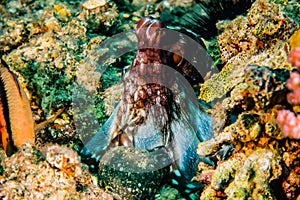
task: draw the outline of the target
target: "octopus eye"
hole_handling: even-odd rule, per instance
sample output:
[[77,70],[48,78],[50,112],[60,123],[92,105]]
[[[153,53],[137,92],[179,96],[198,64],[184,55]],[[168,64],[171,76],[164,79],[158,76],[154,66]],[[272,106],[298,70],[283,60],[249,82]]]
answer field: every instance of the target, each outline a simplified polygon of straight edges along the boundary
[[173,62],[174,60],[175,64],[179,64],[182,59],[182,57],[177,54],[173,54]]

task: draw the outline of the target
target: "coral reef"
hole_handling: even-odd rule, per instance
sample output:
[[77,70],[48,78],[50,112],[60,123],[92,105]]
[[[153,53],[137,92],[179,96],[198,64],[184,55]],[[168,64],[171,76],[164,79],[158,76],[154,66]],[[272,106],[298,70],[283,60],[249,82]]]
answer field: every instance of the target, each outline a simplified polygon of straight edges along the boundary
[[[82,164],[76,153],[68,148],[57,145],[46,145],[46,142],[64,144],[80,152],[82,145],[78,132],[91,136],[103,124],[112,113],[122,93],[121,85],[115,85],[120,79],[126,65],[131,65],[134,53],[129,53],[119,58],[112,58],[102,62],[107,71],[99,73],[99,57],[107,53],[116,54],[117,49],[131,48],[136,40],[129,32],[124,42],[114,40],[103,48],[98,47],[116,33],[134,29],[137,23],[142,17],[150,15],[161,19],[168,24],[183,26],[192,29],[194,35],[214,40],[205,41],[208,50],[221,72],[213,75],[201,86],[199,99],[209,102],[214,101],[215,105],[210,111],[216,122],[214,126],[215,137],[199,145],[197,154],[210,158],[214,165],[200,163],[198,167],[198,175],[193,179],[206,185],[200,199],[240,199],[244,198],[279,199],[300,199],[299,182],[300,170],[298,130],[299,98],[299,73],[294,71],[288,81],[290,69],[299,65],[299,34],[300,10],[299,2],[282,0],[212,1],[179,0],[161,1],[154,0],[146,1],[95,0],[77,1],[16,0],[6,1],[0,0],[0,55],[10,66],[30,100],[35,122],[42,122],[64,107],[64,112],[50,126],[36,134],[36,144],[38,149],[29,145],[22,146],[18,153],[9,158],[0,150],[0,197],[10,199],[62,199],[113,199],[112,196],[102,191],[97,185],[109,185],[106,189],[113,192],[114,199],[120,197],[114,193],[123,193],[128,189],[138,189],[133,183],[142,178],[141,186],[146,187],[150,180],[146,174],[131,174],[114,170],[103,165],[99,165],[101,178],[97,179],[88,172],[88,166]],[[160,171],[154,171],[150,178],[156,182],[143,192],[139,189],[128,198],[138,198],[145,194],[148,198],[164,199],[181,199],[181,193],[168,185],[159,190],[159,184],[167,169]],[[75,82],[91,95],[82,92],[78,87],[78,98],[83,101],[77,107],[72,104]],[[80,126],[74,122],[74,117],[82,105],[86,109],[78,119]],[[127,161],[135,157],[128,153],[120,157]],[[105,159],[109,161],[116,156],[117,152],[111,152]],[[144,152],[134,149],[126,150],[138,153],[141,157]],[[230,20],[240,13],[247,15]],[[114,189],[113,181],[118,182],[118,187]],[[219,19],[231,19],[217,23]],[[115,175],[118,179],[112,180]]]
[[236,154],[229,159],[225,162],[218,165],[218,166],[211,176],[210,185],[202,194],[200,199],[219,199],[217,198],[236,199],[250,198],[257,199],[275,199],[274,195],[272,194],[272,190],[270,186],[270,180],[275,180],[281,173],[281,168],[278,157],[272,151],[264,149],[257,149],[246,158],[243,154]]
[[81,164],[81,163],[76,152],[70,149],[56,145],[50,145],[45,147],[42,152],[38,150],[33,146],[26,144],[22,146],[20,151],[9,158],[0,159],[5,173],[0,177],[1,181],[0,190],[0,197],[4,199],[85,199],[102,199],[113,200],[112,196],[106,193],[98,187],[96,178],[91,175],[88,171],[88,167]]
[[300,139],[300,117],[295,115],[294,113],[288,110],[280,110],[278,114],[277,120],[280,126],[283,128],[284,136],[296,139]]
[[[297,28],[299,26],[293,20],[285,16],[283,11],[280,5],[268,2],[263,0],[259,0],[253,4],[248,13],[248,17],[240,16],[231,21],[222,21],[217,24],[222,33],[218,37],[222,60],[226,62],[221,72],[212,76],[209,80],[204,83],[200,90],[200,99],[210,102],[227,94],[234,86],[242,81],[244,72],[243,68],[248,65],[252,65],[267,66],[276,69],[276,68],[291,69],[291,65],[287,60],[289,48],[288,42],[289,38]],[[270,30],[275,31],[270,36],[261,38],[254,34],[252,26],[262,23],[266,25],[262,26],[263,27],[269,26],[274,27]],[[269,14],[258,10],[264,9],[265,6],[269,9]],[[268,17],[260,16],[261,13],[265,13],[262,15],[268,15]],[[254,19],[251,19],[255,16],[259,16]],[[273,12],[273,10],[277,10],[277,12]],[[262,33],[267,35],[270,33]]]
[[280,0],[270,0],[270,2],[271,2],[282,5],[287,16],[288,16],[298,23],[298,24],[300,23],[300,19],[299,15],[300,11],[300,5],[298,1],[294,1]]
[[94,33],[100,32],[104,34],[110,32],[112,32],[112,28],[116,27],[117,26],[119,22],[118,18],[119,16],[117,8],[115,3],[111,1],[99,0],[90,0],[82,4],[83,10],[84,11],[80,14],[79,19],[84,20],[87,24],[87,28],[91,31],[96,32]]
[[[2,29],[0,36],[0,53],[4,53],[3,58],[17,75],[31,100],[31,105],[36,123],[39,123],[50,117],[59,109],[63,107],[66,108],[64,113],[55,121],[53,126],[40,132],[37,141],[42,142],[53,141],[61,143],[67,143],[71,140],[75,141],[79,139],[75,132],[75,126],[72,117],[74,113],[71,106],[74,83],[78,75],[83,80],[90,74],[95,76],[89,76],[89,80],[95,80],[97,88],[100,84],[99,79],[100,76],[95,73],[85,74],[78,72],[82,67],[83,59],[92,52],[94,48],[106,38],[105,34],[115,28],[120,22],[117,11],[116,6],[113,2],[99,1],[94,1],[83,3],[81,8],[79,3],[73,2],[73,3],[50,1],[52,2],[42,1],[37,2],[31,1],[26,3],[14,1],[1,5],[2,12],[0,22]],[[100,120],[107,118],[101,102],[96,105],[98,119]],[[101,32],[101,36],[95,35]],[[92,3],[95,7],[91,7]]]
[[[295,113],[299,112],[298,100],[299,74],[291,71],[298,61],[299,51],[297,47],[298,29],[299,25],[287,16],[287,9],[284,4],[277,4],[258,0],[251,7],[246,17],[241,16],[231,21],[220,21],[218,26],[222,32],[218,38],[223,61],[225,65],[220,73],[214,75],[204,83],[200,91],[200,99],[210,102],[214,101],[215,105],[210,111],[214,118],[215,124],[214,128],[215,134],[214,138],[198,145],[198,154],[211,159],[215,165],[200,163],[198,167],[198,175],[193,179],[206,185],[200,199],[295,199],[300,198],[299,181],[299,159],[295,154],[299,149],[299,141],[293,139],[298,138],[298,120],[296,114],[286,109],[291,107]],[[224,151],[230,146],[235,149],[224,157]]]
[[[231,96],[223,100],[222,105],[224,105],[223,115],[214,115],[216,121],[225,117],[226,121],[222,125],[215,128],[215,137],[211,140],[199,144],[198,151],[199,155],[209,157],[214,160],[216,156],[220,154],[227,145],[234,145],[234,150],[233,155],[226,160],[220,156],[215,162],[217,166],[208,168],[206,165],[199,165],[197,180],[206,184],[207,186],[201,195],[201,199],[212,199],[225,198],[229,199],[242,198],[256,198],[259,193],[260,199],[281,198],[293,199],[299,195],[299,191],[297,183],[298,178],[293,178],[297,173],[299,166],[299,159],[295,157],[294,151],[298,152],[299,148],[293,147],[289,147],[290,141],[296,145],[300,143],[286,139],[277,123],[277,116],[285,106],[287,90],[283,87],[288,76],[286,75],[286,79],[282,79],[277,92],[273,92],[274,87],[270,86],[269,94],[276,96],[269,96],[273,101],[269,99],[265,101],[263,99],[267,97],[267,91],[258,90],[260,92],[251,91],[249,87],[250,82],[241,84],[236,86],[238,93],[233,88]],[[254,76],[251,77],[252,83],[256,83],[263,88],[268,88],[268,86],[255,80],[269,80],[263,73],[259,74],[252,68],[252,72]],[[219,108],[215,107],[213,112],[220,112]],[[287,193],[275,192],[273,190],[284,191]],[[278,99],[278,96],[283,98],[283,100]],[[289,161],[289,165],[283,163]],[[292,180],[287,179],[290,175]],[[291,185],[287,184],[291,181]],[[254,68],[261,68],[256,66]],[[256,97],[263,97],[261,99]],[[258,168],[264,166],[265,168]],[[275,74],[274,72],[269,74]]]

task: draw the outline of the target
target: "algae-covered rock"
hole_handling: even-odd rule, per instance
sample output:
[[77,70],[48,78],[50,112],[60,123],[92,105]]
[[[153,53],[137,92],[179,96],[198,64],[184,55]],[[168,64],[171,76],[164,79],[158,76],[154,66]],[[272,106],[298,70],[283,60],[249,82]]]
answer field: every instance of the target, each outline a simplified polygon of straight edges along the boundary
[[[286,81],[289,77],[289,70],[281,69],[272,69],[268,67],[256,66],[248,66],[241,70],[233,70],[231,77],[232,76],[236,76],[235,73],[240,71],[239,77],[237,77],[231,81],[236,81],[237,83],[233,85],[229,92],[227,93],[227,97],[222,100],[217,102],[213,109],[209,111],[213,115],[215,124],[214,125],[215,135],[226,126],[236,121],[238,115],[244,111],[248,111],[254,109],[256,113],[260,110],[267,110],[278,104],[286,102],[286,95],[288,91],[285,85]],[[209,81],[213,82],[215,80],[213,76]],[[221,75],[223,73],[221,72],[215,76]],[[263,124],[269,123],[266,120]],[[230,81],[226,82],[230,84]]]
[[[225,65],[220,73],[214,75],[204,83],[200,90],[199,98],[205,101],[210,102],[223,97],[237,84],[241,83],[244,73],[243,69],[247,66],[252,65],[267,66],[274,69],[292,69],[291,64],[286,60],[289,50],[289,39],[293,32],[298,29],[299,25],[285,15],[282,6],[263,0],[259,0],[254,3],[249,10],[247,17],[243,16],[240,16],[231,21],[222,21],[218,23],[218,27],[222,33],[218,37],[222,60],[225,62]],[[265,12],[264,8],[268,9]]]
[[152,199],[157,192],[163,178],[167,173],[169,169],[168,167],[169,163],[167,151],[162,150],[158,150],[151,152],[134,148],[122,147],[116,147],[107,151],[101,159],[99,165],[99,169],[98,173],[99,179],[99,185],[106,188],[113,193],[118,195],[124,199]]
[[81,163],[76,152],[68,148],[55,145],[50,145],[44,148],[41,152],[33,146],[26,144],[18,152],[9,158],[2,160],[2,165],[4,169],[4,173],[1,177],[0,194],[1,199],[99,199],[97,198],[112,200],[112,196],[106,193],[98,187],[96,178],[90,174],[86,165],[81,164]]
[[281,174],[282,168],[280,164],[280,158],[275,154],[271,151],[266,149],[259,149],[250,154],[237,171],[234,177],[234,179],[225,190],[225,192],[227,195],[227,199],[245,199],[249,198],[258,199],[273,199],[276,197],[272,194],[272,190],[270,186],[271,181],[278,178]]
[[253,26],[252,31],[253,35],[259,39],[262,40],[266,39],[273,36],[275,34],[279,36],[288,37],[285,32],[291,27],[287,26],[289,18],[286,18],[284,14],[283,9],[279,4],[270,3],[269,1],[263,0],[259,0],[257,1],[252,6],[252,7],[247,14],[247,17],[251,26]]
[[299,151],[299,147],[296,147],[294,142],[284,138],[282,131],[278,125],[276,120],[278,112],[287,106],[287,100],[286,95],[288,91],[285,85],[289,77],[290,71],[285,69],[276,69],[252,65],[254,66],[248,66],[244,69],[242,78],[240,83],[233,85],[227,97],[217,103],[211,111],[216,122],[221,121],[215,128],[215,137],[199,144],[197,153],[202,156],[213,158],[223,152],[224,146],[231,144],[234,146],[234,150],[228,159],[219,158],[214,167],[210,171],[211,176],[210,181],[206,182],[201,178],[207,174],[200,163],[198,173],[196,180],[206,184],[205,188],[201,195],[201,199],[285,199],[295,199],[299,194],[297,178],[298,174],[297,170],[299,166],[298,158],[294,155]]

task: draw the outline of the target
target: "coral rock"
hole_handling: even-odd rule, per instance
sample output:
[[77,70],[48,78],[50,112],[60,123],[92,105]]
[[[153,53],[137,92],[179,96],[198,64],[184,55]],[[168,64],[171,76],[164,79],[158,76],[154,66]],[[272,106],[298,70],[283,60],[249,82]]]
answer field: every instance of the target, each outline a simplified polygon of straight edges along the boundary
[[77,153],[70,149],[56,145],[51,145],[45,148],[46,154],[45,156],[44,154],[33,146],[27,144],[22,146],[20,151],[9,158],[2,160],[2,165],[4,169],[4,175],[0,178],[1,182],[0,189],[0,197],[7,199],[90,199],[96,199],[111,200],[114,198],[100,189],[97,185],[96,179],[88,172],[88,168],[80,163]]

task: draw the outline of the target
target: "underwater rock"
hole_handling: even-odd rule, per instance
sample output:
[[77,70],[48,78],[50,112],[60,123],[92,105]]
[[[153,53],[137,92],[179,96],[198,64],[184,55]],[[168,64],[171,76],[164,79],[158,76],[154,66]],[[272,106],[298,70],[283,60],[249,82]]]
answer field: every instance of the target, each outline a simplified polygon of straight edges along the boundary
[[102,32],[103,33],[109,33],[113,32],[115,27],[120,24],[119,13],[117,6],[113,1],[106,2],[105,0],[90,0],[82,4],[83,10],[78,17],[80,19],[86,22],[86,26],[89,30],[90,31],[96,33]]
[[270,150],[264,149],[257,149],[248,155],[243,153],[236,153],[227,160],[223,162],[219,163],[215,170],[212,171],[211,181],[210,182],[201,195],[201,199],[215,199],[224,198],[229,199],[250,198],[271,199],[275,198],[270,184],[272,180],[278,179],[282,172],[282,167],[280,163],[281,161],[280,157]]
[[289,37],[286,33],[290,29],[293,22],[290,18],[286,17],[284,13],[283,8],[281,5],[273,3],[268,2],[270,1],[262,0],[257,0],[252,6],[248,13],[247,12],[247,17],[249,22],[252,27],[252,34],[260,40],[264,40],[271,37],[274,37],[275,33],[277,38],[285,37]]
[[282,186],[286,194],[288,199],[296,199],[298,195],[298,200],[300,197],[300,175],[299,171],[300,161],[299,155],[300,151],[299,146],[299,139],[298,141],[292,140],[286,142],[286,152],[283,153],[283,159],[286,166],[290,169],[288,175],[287,179],[282,183]]
[[224,191],[227,196],[227,199],[243,198],[266,199],[273,199],[276,197],[272,194],[272,190],[270,186],[271,181],[278,178],[281,174],[282,169],[278,155],[270,150],[264,149],[258,149],[249,155],[245,161],[242,161],[243,164],[237,170],[233,180]]
[[248,27],[250,26],[248,21],[246,17],[242,16],[240,16],[235,19],[231,21],[226,21],[217,23],[218,29],[219,29],[223,31],[218,37],[218,41],[220,46],[221,54],[221,58],[223,62],[227,61],[242,51],[248,51],[255,52],[259,49],[260,41],[250,32]]
[[[284,69],[271,69],[267,67],[255,66],[247,66],[245,69],[244,79],[243,83],[235,86],[230,93],[230,96],[233,101],[235,106],[239,106],[245,110],[249,110],[253,107],[257,110],[268,108],[272,105],[279,104],[286,100],[284,96],[287,92],[285,85],[286,80],[289,78],[289,71]],[[228,105],[228,108],[233,108],[233,106]]]
[[199,98],[205,101],[210,102],[223,97],[235,87],[236,85],[241,83],[244,79],[245,68],[249,65],[265,66],[269,67],[273,69],[280,69],[291,70],[292,66],[287,60],[287,51],[286,53],[287,42],[279,41],[269,48],[266,48],[259,53],[254,55],[243,52],[240,53],[228,61],[226,65],[223,67],[222,71],[214,75],[204,83],[200,89],[200,93]]
[[19,152],[18,152],[9,158],[2,160],[2,165],[4,169],[4,173],[1,177],[0,194],[0,198],[13,199],[100,199],[98,198],[112,200],[112,196],[106,193],[97,186],[97,180],[89,172],[87,166],[81,164],[81,163],[76,152],[70,149],[56,145],[50,145],[43,148],[43,153],[30,144],[24,144]]
[[162,189],[161,189],[159,194],[156,194],[155,199],[156,200],[175,200],[173,199],[180,200],[186,200],[186,198],[182,197],[180,197],[180,195],[179,191],[174,188],[172,188],[169,186],[163,186]]
[[169,170],[169,161],[164,158],[168,158],[168,153],[160,150],[149,152],[148,151],[135,148],[121,147],[116,147],[107,151],[101,159],[99,165],[99,169],[98,173],[99,179],[99,185],[116,195],[118,195],[123,199],[137,200],[140,199],[153,199],[161,184],[163,179]]
[[227,61],[229,60],[240,52],[246,52],[251,55],[259,53],[258,51],[265,48],[275,42],[279,40],[287,41],[292,33],[297,29],[298,25],[290,18],[285,16],[282,8],[279,4],[269,3],[264,0],[257,0],[251,7],[246,17],[241,16],[231,21],[227,21],[218,23],[218,27],[222,32],[218,37],[220,48],[222,55],[222,60]]
[[221,98],[236,85],[242,82],[243,80],[244,71],[242,67],[235,68],[235,66],[233,65],[227,65],[227,67],[217,74],[211,75],[213,76],[203,83],[202,87],[201,85],[199,98],[204,101],[209,102],[213,101],[216,99]]
[[[233,70],[232,74],[225,74],[225,71],[220,72],[217,77],[222,77],[223,74],[233,78],[228,78],[228,82],[224,82],[224,87],[231,82],[236,82],[232,87],[227,94],[228,97],[224,97],[221,101],[217,102],[213,109],[209,110],[214,118],[215,124],[214,123],[215,136],[223,128],[236,120],[239,113],[254,109],[258,112],[260,109],[267,110],[277,104],[286,102],[286,95],[288,91],[285,85],[287,79],[288,80],[290,71],[283,69],[272,69],[267,67],[257,66],[250,66],[252,65],[239,69]],[[212,83],[216,80],[221,80],[213,77],[205,83],[209,82],[216,85],[221,83]],[[240,74],[234,74],[238,72]]]
[[[281,28],[277,29],[277,32],[263,39],[256,37],[252,32],[252,26],[249,20],[251,17],[246,17],[240,16],[231,21],[222,21],[217,24],[222,33],[218,37],[219,44],[223,61],[227,61],[221,72],[212,76],[209,80],[204,83],[200,90],[200,94],[199,98],[208,102],[210,102],[218,98],[221,98],[229,92],[234,86],[242,81],[243,73],[243,68],[249,65],[267,66],[273,68],[292,69],[291,64],[286,59],[289,51],[288,40],[291,35],[299,26],[291,19],[287,17],[284,18],[284,23],[279,20],[279,25],[282,23]],[[278,5],[264,1],[256,1],[249,10],[250,16],[262,15],[256,10],[256,6],[260,7],[266,4],[267,7],[276,7],[279,13],[274,13],[270,11],[269,15],[270,24],[272,24],[272,19],[282,19],[284,13]],[[262,16],[254,20],[265,20]]]
[[201,195],[201,199],[220,199],[224,198],[229,199],[257,198],[264,199],[295,199],[299,194],[298,184],[297,173],[299,162],[294,153],[299,151],[298,141],[286,139],[280,127],[277,123],[277,116],[279,116],[282,109],[286,108],[287,104],[287,96],[288,91],[285,85],[289,77],[290,71],[285,69],[275,69],[253,65],[249,65],[241,70],[233,70],[233,73],[239,71],[242,75],[239,83],[232,86],[227,97],[219,101],[210,112],[212,113],[215,121],[222,121],[223,124],[217,122],[217,127],[214,127],[215,135],[214,139],[199,143],[197,152],[200,156],[207,157],[211,159],[224,152],[224,146],[233,145],[234,149],[231,156],[227,159],[218,159],[215,166],[210,166],[208,179],[203,179],[207,174],[207,167],[199,163],[198,170],[198,174],[194,179],[207,185]]
[[82,6],[84,9],[91,10],[95,9],[99,7],[105,6],[106,4],[106,0],[89,0],[82,4]]

